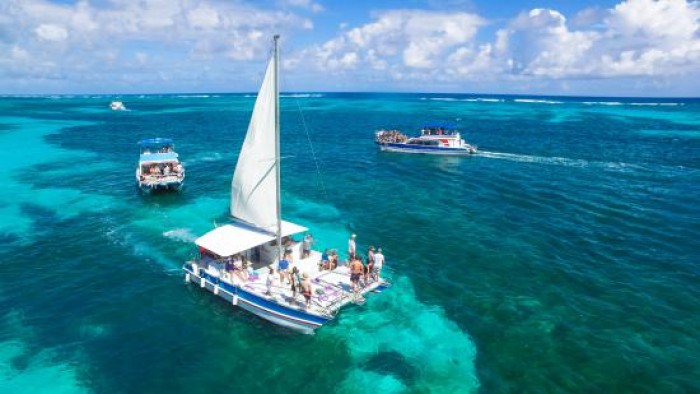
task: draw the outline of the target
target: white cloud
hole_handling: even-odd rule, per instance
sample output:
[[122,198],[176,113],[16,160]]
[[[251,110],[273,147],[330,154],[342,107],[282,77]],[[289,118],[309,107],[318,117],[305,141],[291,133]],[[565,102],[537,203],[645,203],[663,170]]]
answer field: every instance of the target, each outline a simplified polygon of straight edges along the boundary
[[[299,53],[288,62],[289,67],[300,63],[300,59],[309,59],[319,69],[332,71],[353,70],[367,66],[374,70],[386,70],[390,65],[412,69],[430,69],[441,63],[448,52],[459,45],[470,45],[479,27],[486,23],[483,19],[473,14],[433,12],[420,10],[395,10],[379,14],[375,21],[346,31],[339,36],[322,44],[307,49]],[[403,78],[403,72],[394,74]]]
[[413,87],[426,83],[470,83],[484,81],[551,81],[570,90],[572,84],[556,82],[631,77],[653,77],[661,80],[674,75],[698,75],[700,71],[700,3],[683,0],[626,0],[611,9],[589,8],[575,14],[573,23],[558,10],[539,8],[524,12],[504,23],[490,40],[478,42],[476,38],[480,28],[489,23],[480,16],[468,13],[415,10],[385,11],[376,15],[371,22],[352,28],[342,28],[335,38],[300,51],[286,65],[292,67],[301,63],[336,74],[345,74],[348,79],[364,78],[368,81],[384,80],[387,84],[413,82]]
[[306,9],[316,13],[323,11],[324,7],[318,3],[311,0],[288,0],[284,1],[289,5]]
[[62,26],[54,24],[41,24],[34,30],[37,35],[41,40],[48,41],[65,41],[68,37],[68,31]]
[[245,62],[266,58],[269,52],[272,34],[279,32],[286,36],[297,30],[313,28],[311,20],[288,11],[269,10],[238,2],[222,2],[214,0],[112,0],[105,2],[54,3],[46,0],[5,0],[0,3],[0,52],[13,55],[0,57],[0,73],[13,79],[0,79],[0,86],[7,87],[19,76],[34,81],[36,86],[42,87],[42,78],[51,75],[82,87],[81,81],[103,79],[105,83],[95,85],[101,87],[119,80],[123,74],[132,73],[131,80],[141,78],[147,80],[158,71],[174,82],[180,79],[174,75],[191,75],[193,70],[202,70],[198,63],[218,60],[218,68],[231,67],[230,61]]
[[[472,86],[495,86],[562,86],[574,90],[579,81],[596,81],[597,86],[626,77],[628,86],[668,88],[671,77],[692,81],[698,95],[700,79],[700,0],[625,0],[611,8],[592,7],[567,16],[555,9],[540,8],[522,12],[508,20],[489,21],[473,12],[404,9],[375,12],[365,24],[343,20],[332,37],[284,55],[286,69],[316,84],[332,82],[335,86],[363,86],[374,89],[468,89]],[[179,88],[153,83],[152,89],[180,90],[198,87],[201,82],[237,78],[248,88],[258,73],[245,68],[269,55],[271,34],[281,32],[284,38],[315,27],[309,15],[324,9],[314,0],[276,0],[281,10],[267,9],[253,2],[208,0],[109,0],[54,3],[48,0],[0,0],[0,54],[0,86],[45,87],[45,80],[60,81],[86,89],[85,80],[105,89],[119,90],[112,81],[127,81],[129,89],[159,80],[182,84]],[[228,82],[234,90],[242,85]]]

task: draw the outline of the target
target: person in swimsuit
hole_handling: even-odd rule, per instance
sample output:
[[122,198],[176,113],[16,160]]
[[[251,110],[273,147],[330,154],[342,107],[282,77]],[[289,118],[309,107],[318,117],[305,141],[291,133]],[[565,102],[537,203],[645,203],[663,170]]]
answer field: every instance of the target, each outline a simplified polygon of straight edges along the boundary
[[278,263],[278,270],[280,277],[280,284],[284,283],[285,278],[289,279],[289,280],[291,284],[291,278],[289,274],[289,267],[290,263],[287,259],[283,258]]
[[303,280],[301,284],[302,293],[305,299],[306,303],[306,309],[309,309],[312,295],[312,289],[311,284],[308,273],[304,273],[303,276]]
[[358,259],[353,259],[350,265],[350,269],[351,273],[350,279],[352,284],[353,290],[355,292],[359,291],[359,282],[360,278],[363,273],[363,264]]
[[293,300],[295,300],[297,295],[297,290],[298,292],[301,288],[301,282],[298,269],[295,265],[292,269],[290,281],[291,281],[292,299]]

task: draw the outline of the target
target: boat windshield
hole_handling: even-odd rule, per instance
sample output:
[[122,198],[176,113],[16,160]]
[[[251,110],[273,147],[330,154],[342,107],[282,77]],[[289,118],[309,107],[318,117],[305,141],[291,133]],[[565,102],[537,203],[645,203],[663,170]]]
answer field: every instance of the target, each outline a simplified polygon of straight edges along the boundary
[[440,145],[440,141],[435,139],[431,140],[418,139],[416,138],[417,139],[412,139],[407,142],[407,144],[414,145],[439,146]]
[[162,138],[154,138],[143,140],[138,142],[140,149],[140,154],[167,153],[174,152],[174,145],[172,139]]
[[455,130],[442,127],[424,127],[421,131],[421,135],[425,136],[428,135],[432,136],[449,135],[454,135],[458,132]]

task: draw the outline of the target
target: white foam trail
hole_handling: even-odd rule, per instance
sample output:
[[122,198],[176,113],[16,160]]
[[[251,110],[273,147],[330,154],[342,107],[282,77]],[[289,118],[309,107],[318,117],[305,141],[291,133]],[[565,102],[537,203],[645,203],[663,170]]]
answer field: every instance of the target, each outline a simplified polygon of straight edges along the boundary
[[180,228],[176,229],[170,230],[163,232],[164,237],[187,243],[192,243],[197,237],[192,233],[190,229],[186,228]]
[[519,162],[543,164],[548,165],[556,165],[570,167],[577,167],[581,168],[588,167],[598,168],[618,172],[649,171],[669,171],[676,172],[686,170],[682,167],[657,166],[649,167],[640,165],[621,162],[610,162],[590,161],[583,159],[575,159],[560,157],[546,157],[516,154],[484,151],[480,151],[474,156],[497,159],[507,160]]
[[515,99],[512,101],[522,103],[534,103],[553,104],[561,104],[564,102],[560,101],[547,100],[535,99]]
[[584,167],[590,164],[587,160],[579,159],[572,159],[560,157],[544,157],[527,155],[493,152],[481,151],[477,153],[477,156],[498,159],[503,159],[512,161],[532,163],[550,164],[577,167]]
[[474,98],[470,99],[466,99],[463,101],[474,102],[504,102],[504,100],[503,99],[487,98]]
[[183,162],[184,165],[189,165],[200,162],[209,162],[218,161],[222,159],[224,155],[218,152],[210,152],[209,154],[192,158],[184,161]]
[[175,97],[182,98],[204,98],[219,97],[221,96],[215,95],[204,95],[206,94],[199,95],[193,94],[191,95],[178,95]]
[[317,98],[324,97],[324,95],[323,94],[319,94],[313,93],[315,94],[281,94],[280,97],[283,98]]
[[676,106],[685,105],[682,103],[659,103],[652,102],[648,103],[629,103],[629,105],[636,106]]

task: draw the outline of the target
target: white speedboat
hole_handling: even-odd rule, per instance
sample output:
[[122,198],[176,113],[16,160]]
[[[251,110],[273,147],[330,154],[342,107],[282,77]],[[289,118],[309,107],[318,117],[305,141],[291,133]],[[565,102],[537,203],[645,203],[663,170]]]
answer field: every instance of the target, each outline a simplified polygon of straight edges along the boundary
[[473,154],[477,152],[477,147],[468,143],[462,139],[460,134],[454,125],[443,123],[431,123],[423,126],[419,136],[413,137],[409,137],[397,130],[380,130],[375,133],[375,141],[380,147],[381,151],[411,153],[453,155],[458,155]]
[[175,152],[173,140],[165,138],[153,138],[139,141],[140,152],[139,161],[136,171],[136,181],[139,187],[143,192],[148,193],[160,191],[179,191],[184,184],[185,176],[185,170],[182,164],[179,160],[179,155]]
[[[313,333],[315,329],[331,321],[342,307],[350,303],[361,303],[368,292],[379,292],[390,284],[379,275],[353,291],[348,266],[322,268],[321,253],[315,251],[302,255],[300,242],[294,242],[291,237],[308,229],[302,226],[282,220],[280,193],[280,154],[278,66],[279,60],[277,44],[278,36],[275,36],[274,54],[268,65],[262,85],[256,100],[248,130],[239,155],[232,182],[230,209],[233,222],[216,228],[195,240],[200,257],[183,265],[185,280],[196,284],[233,305],[239,307],[275,324],[305,333]],[[294,294],[289,285],[272,282],[271,270],[284,269],[280,261],[283,254],[290,262],[289,271],[296,267],[302,277],[306,277],[311,289],[308,302],[300,293]]]
[[112,101],[110,104],[110,109],[114,111],[125,111],[127,110],[123,102],[119,101]]

